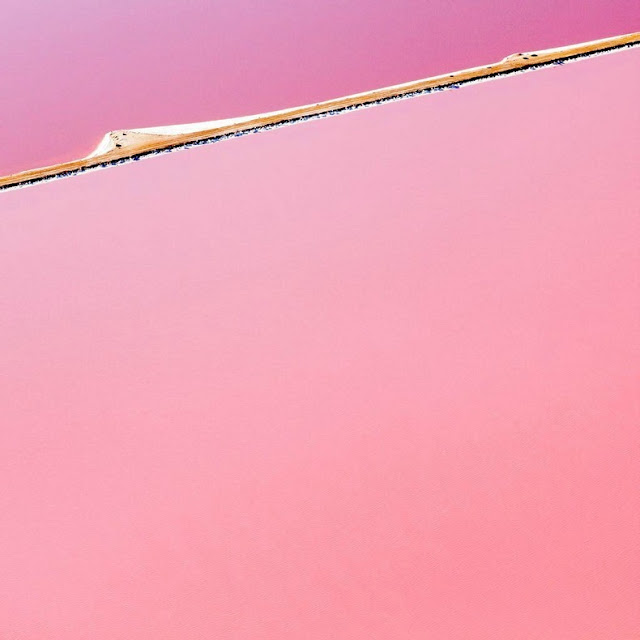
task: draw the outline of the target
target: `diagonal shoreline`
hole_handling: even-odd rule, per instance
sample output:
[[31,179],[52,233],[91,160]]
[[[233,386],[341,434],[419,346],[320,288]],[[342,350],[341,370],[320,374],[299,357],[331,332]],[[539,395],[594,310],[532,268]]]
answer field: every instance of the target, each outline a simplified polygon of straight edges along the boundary
[[141,158],[198,145],[208,144],[230,138],[315,119],[433,92],[457,88],[461,86],[574,61],[580,59],[640,46],[640,32],[557,48],[511,55],[498,62],[468,69],[303,106],[241,118],[155,128],[122,130],[107,133],[96,149],[87,157],[46,167],[19,172],[0,178],[0,191],[26,187],[37,183],[61,178],[137,160]]

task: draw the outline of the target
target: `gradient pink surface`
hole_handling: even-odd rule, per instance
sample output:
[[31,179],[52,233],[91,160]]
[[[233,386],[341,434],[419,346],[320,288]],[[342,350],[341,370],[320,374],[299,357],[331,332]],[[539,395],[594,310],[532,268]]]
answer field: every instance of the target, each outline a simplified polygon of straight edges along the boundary
[[0,637],[18,640],[393,638],[611,640],[640,635],[639,590],[640,259],[638,81],[639,51],[632,51],[291,127],[0,195],[0,346],[1,350]]
[[331,3],[312,0],[201,0],[179,1],[113,0],[106,2],[63,0],[45,2],[0,0],[0,175],[81,157],[89,153],[108,130],[191,122],[241,116],[308,103],[495,61],[515,52],[566,45],[640,30],[640,5],[637,0],[393,0],[351,0]]

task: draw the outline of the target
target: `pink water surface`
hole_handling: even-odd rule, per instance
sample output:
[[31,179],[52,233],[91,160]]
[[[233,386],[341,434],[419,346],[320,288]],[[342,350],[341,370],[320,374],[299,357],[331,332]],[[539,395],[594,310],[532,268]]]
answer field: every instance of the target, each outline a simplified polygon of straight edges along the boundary
[[632,51],[257,135],[0,195],[0,408],[0,637],[15,640],[305,639],[592,640],[631,639],[640,636],[640,497],[640,254],[638,81],[639,51]]
[[640,5],[637,0],[351,0],[324,3],[316,0],[159,0],[152,3],[147,0],[55,0],[47,2],[0,0],[0,175],[86,155],[108,130],[206,120],[250,114],[306,103],[494,61],[515,52],[562,45],[640,30]]

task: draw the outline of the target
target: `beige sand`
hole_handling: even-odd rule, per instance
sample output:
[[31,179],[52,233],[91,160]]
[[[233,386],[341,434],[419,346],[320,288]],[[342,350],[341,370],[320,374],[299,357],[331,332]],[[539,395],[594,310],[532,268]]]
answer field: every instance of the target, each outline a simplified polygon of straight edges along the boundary
[[135,159],[141,156],[162,152],[194,144],[201,144],[230,136],[293,123],[301,120],[333,114],[345,110],[351,110],[427,92],[454,88],[467,83],[483,81],[510,74],[520,72],[640,45],[640,32],[580,44],[528,53],[513,54],[496,63],[326,101],[252,116],[182,125],[114,131],[107,133],[96,149],[87,157],[43,168],[28,170],[0,178],[0,190],[21,187],[42,181],[79,173]]

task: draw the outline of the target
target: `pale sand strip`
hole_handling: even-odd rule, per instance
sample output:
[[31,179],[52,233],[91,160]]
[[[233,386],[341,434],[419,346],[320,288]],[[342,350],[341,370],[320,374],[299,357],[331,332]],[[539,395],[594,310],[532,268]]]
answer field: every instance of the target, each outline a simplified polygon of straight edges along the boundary
[[240,118],[162,127],[111,131],[106,135],[95,150],[87,157],[47,167],[24,171],[0,178],[0,190],[23,187],[39,182],[78,174],[83,172],[136,160],[142,157],[200,144],[206,144],[227,138],[361,108],[425,93],[449,89],[472,83],[610,52],[640,45],[640,31],[630,34],[579,44],[527,53],[513,54],[496,63],[482,66],[299,107]]

